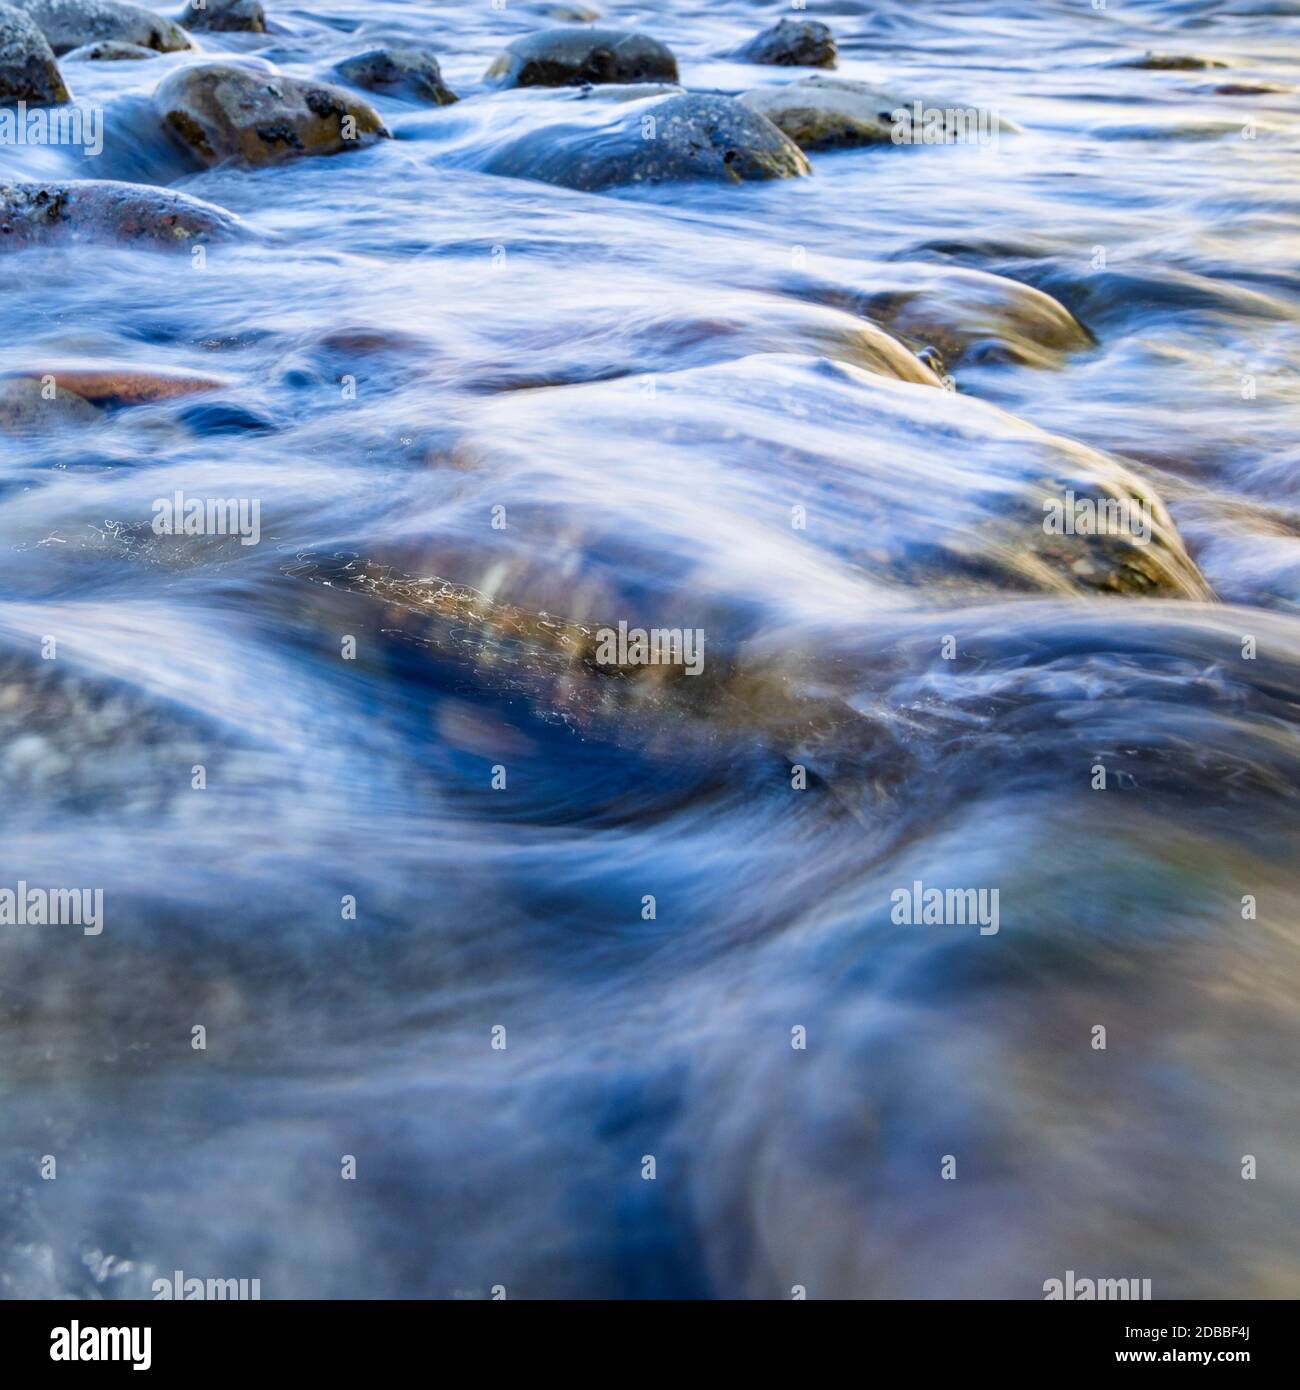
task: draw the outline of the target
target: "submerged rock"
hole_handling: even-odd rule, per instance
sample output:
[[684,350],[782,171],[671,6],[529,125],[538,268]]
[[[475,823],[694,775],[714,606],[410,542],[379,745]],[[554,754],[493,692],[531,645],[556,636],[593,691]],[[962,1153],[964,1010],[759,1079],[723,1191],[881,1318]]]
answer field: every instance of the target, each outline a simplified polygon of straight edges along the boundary
[[675,359],[695,363],[732,360],[756,354],[798,353],[842,362],[892,379],[935,388],[942,387],[942,361],[936,368],[877,325],[845,312],[779,296],[740,297],[692,298],[690,312],[675,310],[647,320],[672,346]]
[[[710,479],[702,514],[681,515],[666,546],[687,555],[723,518],[789,528],[788,503],[808,497],[811,519],[798,553],[773,551],[759,585],[777,592],[796,576],[808,583],[815,553],[827,583],[840,565],[890,593],[926,591],[939,602],[952,593],[1008,592],[1131,594],[1206,599],[1210,593],[1165,507],[1146,480],[1116,458],[1046,431],[974,397],[913,385],[843,363],[801,355],[757,355],[701,368],[655,373],[653,401],[627,379],[493,397],[458,443],[458,461],[502,478],[523,467],[544,474],[556,505],[591,495],[581,461],[598,456],[617,439],[620,479],[628,485],[702,469]],[[611,497],[609,513],[591,524],[613,535],[629,514]]]
[[64,55],[65,61],[136,61],[157,58],[157,51],[133,44],[114,41],[103,41],[85,45],[70,51]]
[[266,33],[265,11],[259,0],[188,0],[186,7],[178,17],[178,24],[192,31]]
[[0,183],[0,251],[45,244],[61,239],[80,236],[122,243],[187,248],[195,244],[232,240],[248,231],[239,218],[219,207],[171,190],[112,181],[85,180],[62,183]]
[[729,96],[682,94],[643,104],[630,115],[619,112],[603,126],[581,125],[541,127],[509,143],[486,164],[486,172],[538,180],[585,191],[689,179],[705,179],[727,183],[806,175],[812,171],[803,153],[768,120]]
[[60,366],[52,363],[0,374],[0,429],[14,433],[39,431],[69,424],[85,424],[100,418],[100,409],[137,406],[178,397],[207,393],[223,389],[228,383],[195,372],[127,366],[119,367]]
[[458,98],[444,83],[437,59],[430,49],[404,47],[375,49],[345,60],[336,65],[336,72],[354,85],[389,96],[408,96],[437,105],[453,104]]
[[544,86],[549,87],[604,83],[677,82],[678,74],[676,59],[668,48],[647,35],[616,29],[555,29],[524,36],[508,45],[488,69],[485,78],[502,87]]
[[533,7],[549,18],[559,21],[573,23],[593,23],[603,17],[601,12],[594,7],[580,4],[545,4]]
[[178,412],[178,420],[199,435],[211,436],[271,433],[278,429],[275,420],[234,401],[199,401],[186,406]]
[[107,40],[129,43],[157,51],[183,50],[193,46],[187,34],[177,24],[141,6],[121,0],[8,0],[14,6],[27,12],[43,32],[55,54],[59,55],[93,42]]
[[45,383],[37,376],[0,376],[0,430],[13,433],[27,433],[56,428],[65,424],[85,423],[98,418],[98,411],[89,401],[60,383]]
[[61,75],[52,50],[44,34],[29,15],[4,3],[0,3],[0,105],[11,105],[21,101],[36,105],[63,104],[71,99]]
[[785,353],[824,357],[902,381],[938,388],[944,384],[929,364],[881,327],[854,314],[781,294],[706,290],[696,285],[688,294],[669,302],[647,302],[636,294],[611,290],[598,309],[588,304],[552,319],[531,338],[529,356],[509,363],[499,355],[486,370],[473,370],[455,383],[476,392],[499,392],[603,381],[715,364],[758,354]]
[[[1224,83],[1213,86],[1208,89],[1212,94],[1231,96],[1279,95],[1289,94],[1293,88],[1271,83]],[[1206,90],[1204,87],[1197,90]]]
[[62,366],[50,364],[0,374],[0,382],[36,381],[60,392],[70,392],[95,406],[133,406],[171,398],[224,389],[228,382],[195,372],[164,368],[148,368],[131,365],[116,367]]
[[608,84],[587,86],[573,96],[584,104],[644,102],[656,97],[685,94],[686,89],[678,83],[642,82],[638,83]]
[[793,20],[784,18],[775,25],[761,33],[728,55],[739,60],[759,64],[794,66],[835,67],[837,53],[835,40],[829,26],[814,20]]
[[1195,55],[1160,54],[1149,52],[1141,57],[1123,62],[1117,65],[1123,67],[1156,70],[1181,71],[1194,71],[1218,68],[1225,68],[1229,65],[1221,60]]
[[374,108],[338,87],[284,77],[226,63],[181,68],[165,79],[154,94],[154,106],[175,141],[202,163],[210,166],[234,159],[250,165],[266,165],[301,156],[329,155],[363,147],[389,134]]
[[860,285],[802,276],[794,278],[788,286],[789,292],[865,316],[920,350],[934,349],[948,365],[976,362],[1008,362],[1036,368],[1061,368],[1068,353],[1094,348],[1094,336],[1056,299],[1035,287],[989,272],[955,266],[893,262],[874,266]]
[[147,688],[80,664],[74,659],[42,660],[29,643],[15,643],[11,634],[0,635],[0,778],[7,792],[0,805],[0,821],[12,835],[22,803],[84,816],[99,810],[116,817],[155,810],[176,798],[176,780],[169,775],[176,759],[200,759],[211,744],[210,730],[205,738],[204,721],[187,711],[183,703],[157,697]]
[[[389,555],[300,554],[284,573],[377,603],[376,625],[388,639],[416,645],[498,692],[515,692],[572,728],[612,719],[622,734],[644,715],[680,740],[697,718],[716,727],[759,730],[788,755],[811,749],[832,770],[859,718],[878,728],[871,700],[847,704],[827,689],[825,672],[793,689],[788,674],[802,659],[766,668],[761,641],[744,656],[712,636],[699,668],[625,660],[602,644],[629,600],[617,573],[597,574],[578,596],[555,585],[554,545],[586,547],[635,523],[644,489],[668,477],[700,478],[692,507],[657,514],[658,540],[671,553],[688,557],[721,546],[720,569],[742,568],[753,602],[781,604],[788,591],[855,593],[867,613],[896,615],[898,599],[942,614],[954,596],[1133,594],[1204,600],[1210,594],[1163,506],[1139,476],[1106,455],[1053,435],[973,398],[922,389],[815,357],[760,355],[700,369],[655,374],[653,398],[627,379],[496,397],[479,411],[456,446],[455,466],[484,473],[523,499],[542,475],[563,533],[545,528],[481,589],[484,559],[452,541],[458,519],[448,518],[436,575],[413,576]],[[1142,513],[1143,533],[1050,532],[1044,517],[1073,496]],[[692,574],[692,608],[704,617],[721,578],[708,562]],[[590,460],[614,457],[621,487],[592,491]],[[807,529],[790,538],[790,506],[807,502]],[[925,700],[913,686],[904,717],[910,727]],[[769,537],[760,561],[745,552],[757,533]]]
[[976,271],[955,271],[939,286],[899,292],[884,289],[868,297],[866,309],[871,318],[906,338],[938,350],[945,361],[954,364],[972,361],[998,361],[1033,367],[1061,367],[1067,353],[1091,350],[1097,344],[1086,328],[1059,302],[1033,286]]

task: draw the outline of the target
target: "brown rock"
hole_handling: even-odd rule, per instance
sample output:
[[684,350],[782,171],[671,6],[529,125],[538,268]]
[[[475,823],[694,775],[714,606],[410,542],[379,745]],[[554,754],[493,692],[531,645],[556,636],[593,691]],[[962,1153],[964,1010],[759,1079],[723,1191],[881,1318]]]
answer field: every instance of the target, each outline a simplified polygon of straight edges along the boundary
[[79,395],[55,384],[51,387],[34,376],[0,377],[0,430],[16,433],[27,433],[50,429],[69,423],[86,423],[98,417],[98,412],[92,404]]
[[271,164],[295,157],[334,154],[363,147],[389,135],[378,114],[368,104],[337,86],[303,81],[231,64],[213,64],[181,68],[166,78],[154,94],[154,105],[171,137],[201,163],[209,166],[232,160],[255,166]]
[[249,231],[239,218],[219,207],[172,190],[111,181],[87,180],[62,183],[0,183],[0,251],[42,244],[68,237],[83,237],[129,244],[148,244],[163,248],[187,248],[196,244],[232,240]]
[[221,389],[228,385],[226,381],[188,371],[134,367],[85,367],[48,365],[0,374],[0,381],[52,381],[57,391],[69,391],[96,406],[129,406]]

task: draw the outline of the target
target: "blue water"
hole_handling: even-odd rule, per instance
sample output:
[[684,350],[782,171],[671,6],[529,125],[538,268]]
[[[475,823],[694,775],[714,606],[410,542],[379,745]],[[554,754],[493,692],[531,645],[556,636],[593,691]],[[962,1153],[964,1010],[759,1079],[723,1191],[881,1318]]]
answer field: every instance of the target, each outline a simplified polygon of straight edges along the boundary
[[[256,236],[190,259],[85,241],[0,257],[0,372],[85,365],[201,371],[221,388],[0,438],[0,882],[102,888],[105,930],[0,925],[0,1295],[136,1298],[158,1277],[260,1278],[263,1297],[783,1297],[1038,1297],[1050,1277],[1150,1277],[1156,1298],[1300,1293],[1297,864],[1300,734],[1300,6],[1289,2],[809,4],[840,40],[839,75],[1001,115],[997,146],[884,147],[813,155],[813,177],[731,187],[687,183],[590,195],[482,172],[502,142],[610,99],[567,91],[490,92],[481,74],[506,40],[551,23],[546,5],[268,4],[275,34],[200,36],[205,53],[63,66],[76,99],[107,111],[104,154],[0,146],[0,179],[110,178],[175,187],[240,214]],[[398,40],[431,45],[460,103],[439,109],[374,98],[396,139],[334,158],[190,173],[160,132],[148,96],[176,66],[238,52],[317,78],[350,53]],[[802,75],[716,57],[788,11],[776,4],[599,3],[606,22],[650,31],[677,53],[684,87],[733,92]],[[1103,592],[1088,544],[1045,545],[1041,501],[1066,485],[1156,498],[1157,595]],[[617,621],[705,632],[701,678],[612,681],[574,658],[565,636]],[[891,894],[916,882],[1000,891],[998,932],[892,922]],[[155,535],[152,505],[175,494],[259,500],[261,539]],[[1217,57],[1228,69],[1156,71],[1118,65],[1149,50]],[[930,345],[956,390],[904,379],[897,364]]]

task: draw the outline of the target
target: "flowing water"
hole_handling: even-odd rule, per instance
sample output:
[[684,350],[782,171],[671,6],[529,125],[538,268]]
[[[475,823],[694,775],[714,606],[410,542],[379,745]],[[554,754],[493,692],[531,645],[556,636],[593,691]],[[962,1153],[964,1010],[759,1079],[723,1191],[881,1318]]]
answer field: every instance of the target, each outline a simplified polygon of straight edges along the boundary
[[[684,183],[587,194],[484,171],[506,141],[546,124],[596,121],[632,92],[486,89],[481,75],[506,40],[555,22],[544,3],[267,5],[275,34],[201,36],[206,54],[63,66],[77,100],[106,110],[104,153],[0,145],[0,180],[97,177],[173,186],[240,214],[253,235],[191,258],[87,241],[0,257],[0,371],[102,366],[201,371],[221,388],[0,435],[0,882],[103,889],[103,928],[0,926],[0,1292],[8,1296],[145,1297],[158,1275],[261,1279],[262,1296],[762,1296],[1038,1296],[1053,1276],[1150,1277],[1154,1296],[1292,1295],[1300,1291],[1297,856],[1300,743],[1300,5],[1283,0],[939,0],[809,5],[839,38],[839,75],[1001,118],[997,141],[814,153],[812,177],[733,186]],[[162,136],[148,99],[162,74],[218,51],[319,78],[346,55],[397,39],[433,46],[460,103],[439,109],[374,98],[396,139],[338,157],[194,174]],[[788,12],[776,4],[600,1],[605,19],[668,43],[689,89],[733,92],[802,75],[716,56]],[[1092,537],[1046,535],[1043,502],[1068,490],[1149,501],[1152,541],[1118,556]],[[592,634],[617,623],[703,632],[703,670],[596,668]],[[156,534],[154,502],[177,494],[258,501],[259,539]],[[896,892],[914,885],[998,890],[998,929],[898,923]],[[1212,56],[1229,67],[1164,71],[1122,65],[1149,50]]]

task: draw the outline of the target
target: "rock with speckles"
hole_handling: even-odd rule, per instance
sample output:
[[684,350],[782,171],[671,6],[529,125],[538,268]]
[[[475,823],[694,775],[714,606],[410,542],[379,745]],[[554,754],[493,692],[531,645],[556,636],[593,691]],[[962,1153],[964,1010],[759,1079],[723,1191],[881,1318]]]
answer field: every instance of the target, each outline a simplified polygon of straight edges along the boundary
[[13,105],[20,101],[35,105],[65,104],[70,98],[51,48],[43,33],[28,14],[7,4],[0,3],[0,105]]
[[52,384],[58,390],[69,391],[96,406],[134,406],[219,390],[226,386],[226,382],[212,376],[182,369],[108,365],[92,366],[76,364],[39,363],[12,371],[0,373],[0,384],[28,380]]
[[335,69],[343,78],[352,84],[385,96],[404,97],[436,105],[450,105],[458,99],[444,82],[436,57],[429,49],[402,47],[371,50],[340,62]]
[[0,252],[79,238],[169,249],[234,240],[249,233],[241,219],[217,206],[168,189],[110,181],[87,180],[62,183],[0,183]]
[[361,148],[390,135],[378,114],[368,104],[341,88],[228,64],[207,64],[181,68],[166,77],[153,96],[154,106],[172,138],[200,164],[210,166],[230,161],[256,166],[274,164],[294,157],[335,154]]
[[812,173],[804,153],[767,119],[732,98],[720,95],[680,94],[649,102],[637,102],[630,114],[614,105],[612,116],[603,125],[580,124],[539,127],[509,143],[486,164],[486,172],[533,179],[583,191],[598,191],[619,186],[696,179],[727,183],[799,176]]
[[794,20],[784,18],[775,25],[759,34],[729,55],[736,60],[759,64],[833,68],[836,64],[837,50],[832,31],[823,23],[808,19]]

